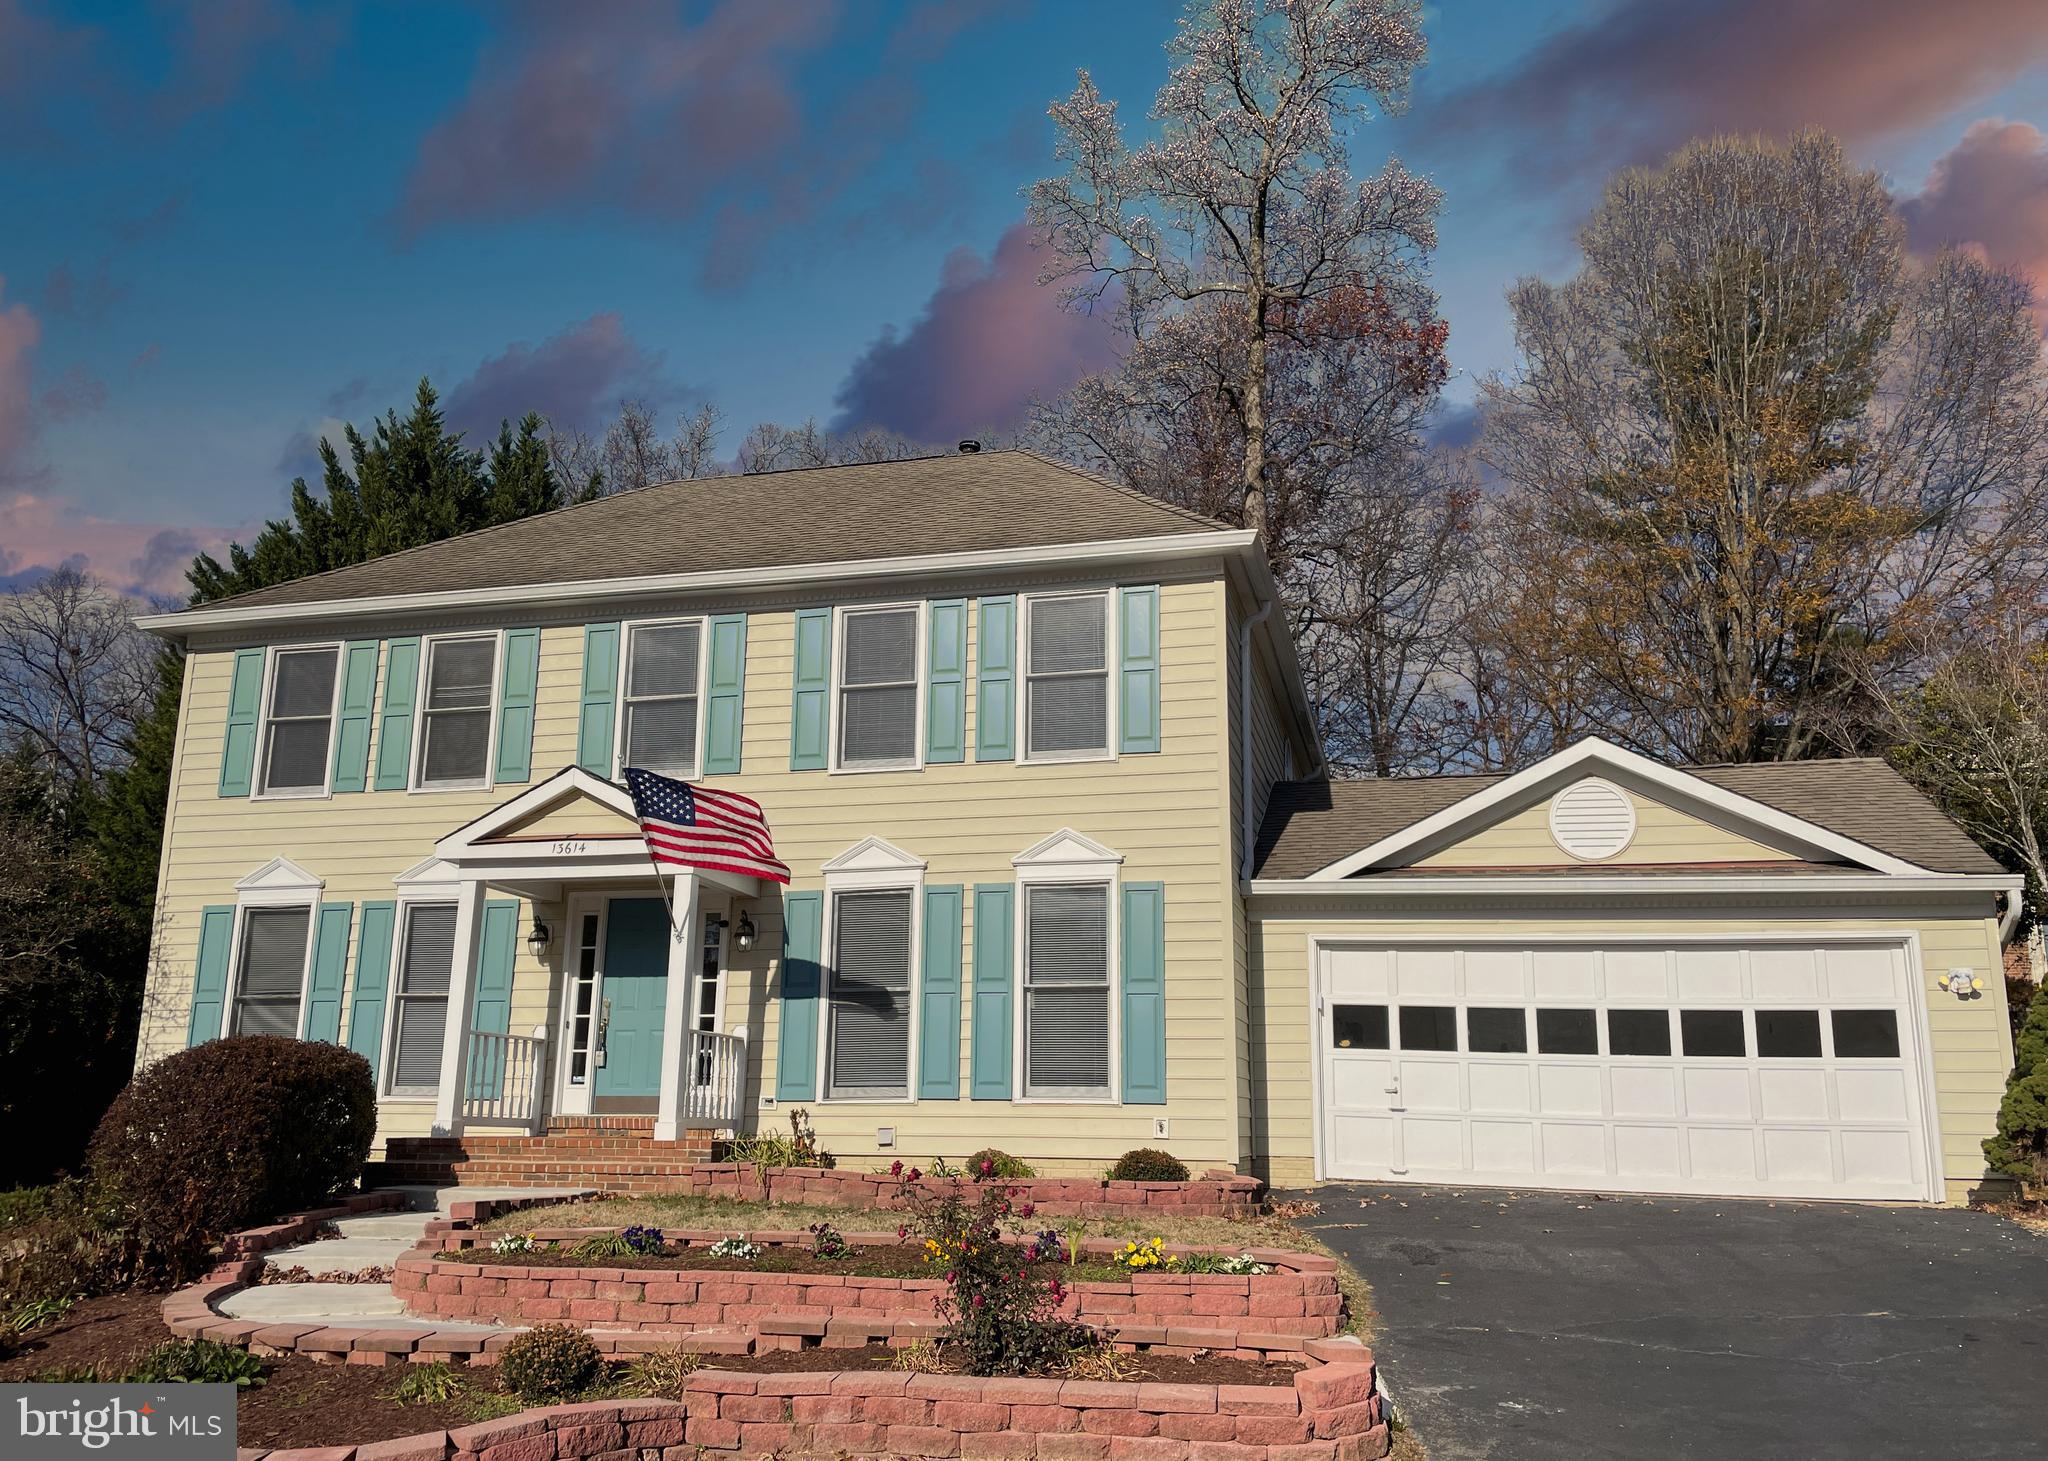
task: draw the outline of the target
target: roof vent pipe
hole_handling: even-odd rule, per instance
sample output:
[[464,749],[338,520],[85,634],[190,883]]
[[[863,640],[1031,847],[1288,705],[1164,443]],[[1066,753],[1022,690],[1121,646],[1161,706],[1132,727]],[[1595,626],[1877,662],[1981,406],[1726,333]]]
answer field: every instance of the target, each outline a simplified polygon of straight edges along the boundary
[[981,450],[981,442],[976,439],[963,439],[958,442],[957,447],[958,452],[962,454],[975,454]]

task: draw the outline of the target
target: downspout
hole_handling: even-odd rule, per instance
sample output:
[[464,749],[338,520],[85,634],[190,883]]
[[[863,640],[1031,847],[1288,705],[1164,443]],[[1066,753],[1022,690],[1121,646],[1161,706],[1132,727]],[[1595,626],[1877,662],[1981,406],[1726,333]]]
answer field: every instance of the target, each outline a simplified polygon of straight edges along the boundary
[[2014,889],[2003,894],[2004,905],[1999,924],[1999,946],[2001,951],[2010,940],[2023,911],[2024,903],[2020,890]]
[[1241,625],[1238,649],[1240,686],[1241,828],[1242,853],[1240,879],[1248,882],[1252,875],[1257,827],[1253,813],[1252,797],[1253,765],[1250,709],[1253,692],[1251,642],[1254,629],[1268,618],[1274,607],[1274,601],[1268,600]]

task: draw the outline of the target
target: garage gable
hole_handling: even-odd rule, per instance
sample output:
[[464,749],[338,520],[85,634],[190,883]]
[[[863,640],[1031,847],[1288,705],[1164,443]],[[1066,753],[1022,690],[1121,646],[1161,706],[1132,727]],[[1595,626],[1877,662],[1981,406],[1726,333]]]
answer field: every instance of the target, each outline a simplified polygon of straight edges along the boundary
[[1393,871],[1532,870],[1754,865],[1758,871],[1796,871],[1803,866],[1910,875],[1926,869],[1821,825],[1602,741],[1585,740],[1515,775],[1489,781],[1465,796],[1310,874],[1310,881],[1330,881]]

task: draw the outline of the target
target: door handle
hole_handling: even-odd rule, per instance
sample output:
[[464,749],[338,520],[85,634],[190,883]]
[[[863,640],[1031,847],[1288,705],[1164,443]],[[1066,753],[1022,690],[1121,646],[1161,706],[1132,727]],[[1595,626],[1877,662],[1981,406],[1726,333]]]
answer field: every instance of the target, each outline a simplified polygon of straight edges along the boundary
[[597,1030],[594,1063],[599,1068],[605,1067],[607,1060],[607,1046],[608,1028],[611,1011],[611,1002],[608,998],[601,1001],[599,1020]]

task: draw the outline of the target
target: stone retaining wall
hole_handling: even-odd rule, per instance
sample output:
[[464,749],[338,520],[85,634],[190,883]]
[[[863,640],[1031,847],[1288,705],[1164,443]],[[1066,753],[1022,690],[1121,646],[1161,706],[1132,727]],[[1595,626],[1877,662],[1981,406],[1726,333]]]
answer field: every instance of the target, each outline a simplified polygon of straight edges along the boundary
[[[1258,1179],[1218,1170],[1185,1182],[1132,1182],[1050,1177],[1006,1181],[1005,1186],[1021,1190],[1021,1201],[1032,1203],[1040,1214],[1051,1216],[1132,1216],[1147,1211],[1193,1216],[1248,1217],[1256,1214],[1264,1186]],[[766,1169],[765,1192],[772,1201],[866,1208],[891,1207],[900,1182],[891,1173],[819,1168],[779,1167]],[[764,1195],[763,1173],[751,1165],[700,1163],[661,1190],[760,1201]],[[938,1182],[927,1177],[926,1186],[937,1188]]]
[[[760,1374],[702,1369],[688,1377],[682,1402],[633,1400],[553,1407],[476,1425],[369,1445],[321,1448],[319,1461],[586,1461],[621,1455],[661,1461],[697,1461],[705,1454],[808,1456],[870,1455],[1060,1461],[1201,1457],[1203,1461],[1371,1461],[1388,1453],[1390,1436],[1370,1351],[1351,1340],[1316,1340],[1291,1387],[1091,1382],[1032,1378],[981,1378],[874,1371]],[[242,1450],[237,1461],[298,1461],[315,1453]]]
[[402,1209],[406,1200],[404,1194],[389,1190],[350,1194],[339,1204],[286,1216],[273,1223],[228,1235],[222,1242],[223,1258],[232,1260],[313,1240],[324,1225],[338,1219],[372,1212]]
[[[830,1274],[730,1270],[531,1266],[447,1260],[422,1247],[395,1263],[391,1286],[409,1312],[426,1317],[506,1324],[560,1322],[616,1330],[751,1328],[766,1314],[817,1320],[891,1318],[930,1321],[945,1287],[939,1280],[855,1277]],[[1211,1329],[1240,1327],[1301,1338],[1332,1336],[1343,1326],[1343,1306],[1333,1258],[1261,1248],[1252,1255],[1276,1271],[1258,1276],[1135,1272],[1128,1281],[1075,1283],[1061,1312],[1084,1322]],[[754,1233],[750,1238],[766,1246],[809,1247],[807,1233]],[[731,1235],[720,1231],[669,1231],[670,1241],[702,1246]],[[897,1244],[894,1234],[847,1234],[856,1248]],[[481,1248],[489,1234],[447,1234],[451,1247]],[[595,1230],[538,1230],[538,1238],[574,1242]],[[1083,1243],[1083,1252],[1110,1258],[1121,1249],[1113,1240]],[[1201,1250],[1178,1246],[1165,1251],[1182,1255]],[[827,1326],[816,1333],[829,1339],[836,1331]]]

